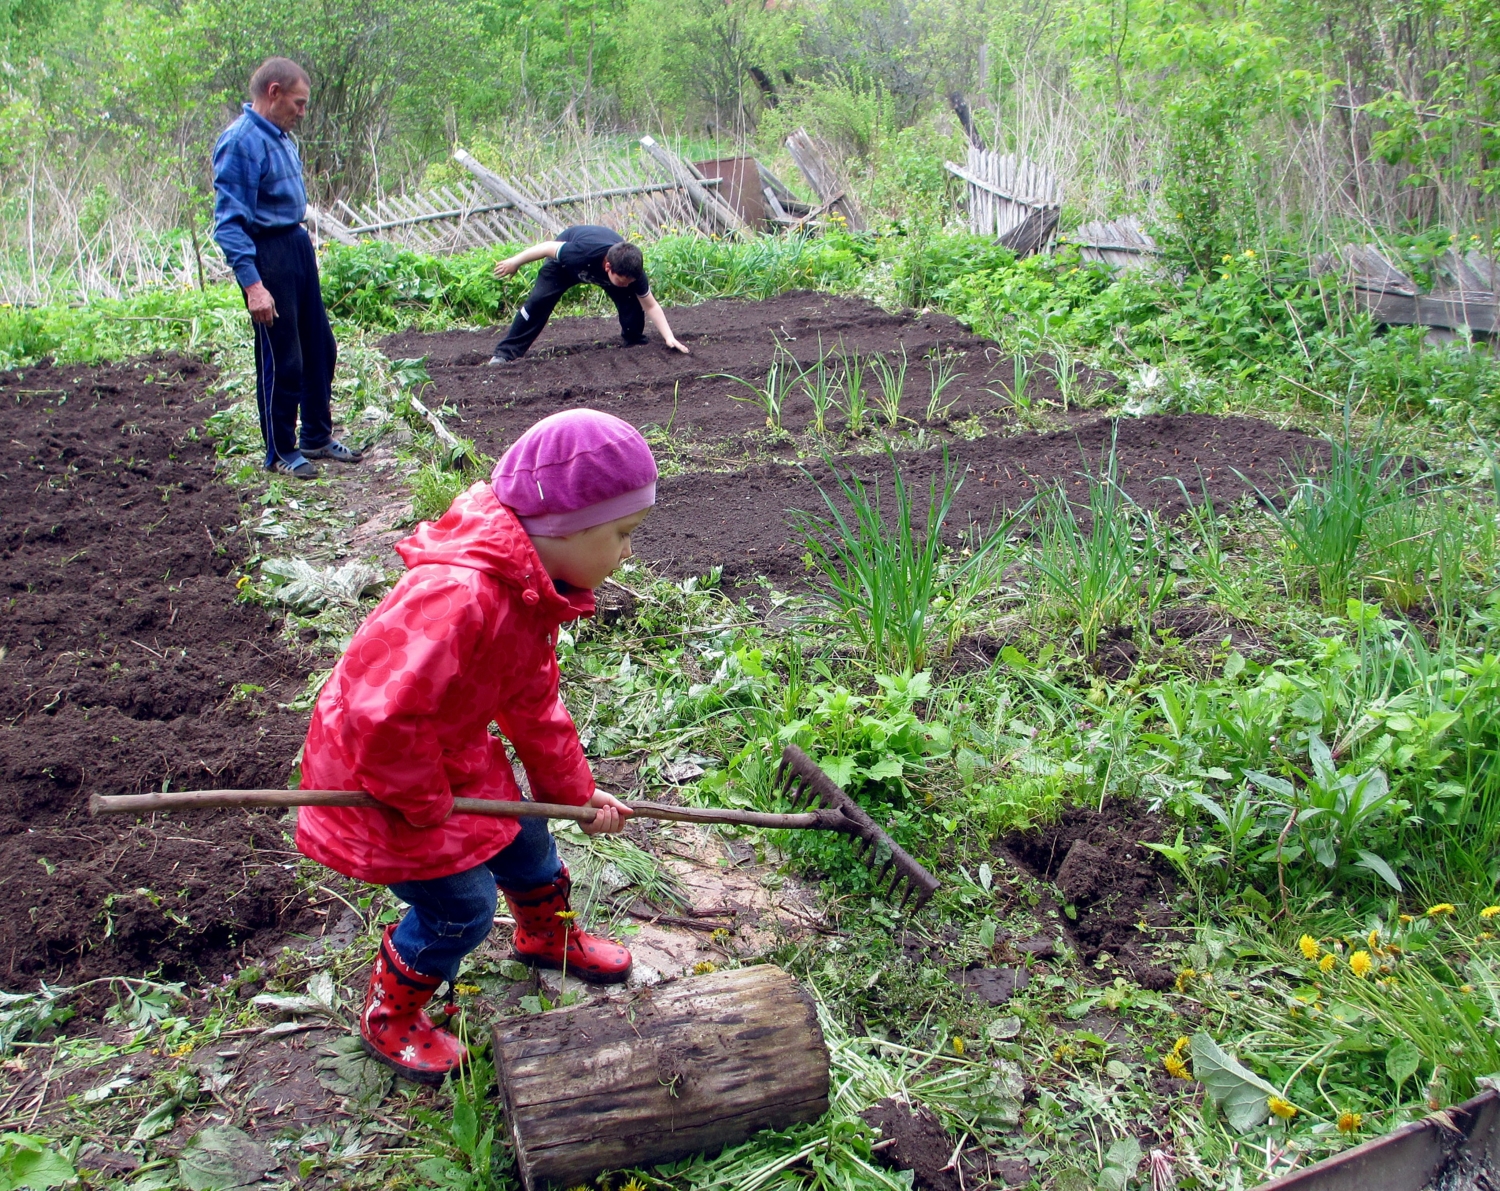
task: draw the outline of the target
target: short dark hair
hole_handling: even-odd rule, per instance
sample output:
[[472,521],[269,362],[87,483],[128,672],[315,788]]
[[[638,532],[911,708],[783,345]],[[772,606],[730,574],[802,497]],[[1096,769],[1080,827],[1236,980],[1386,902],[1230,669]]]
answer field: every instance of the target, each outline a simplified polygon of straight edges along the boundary
[[285,90],[300,82],[311,87],[311,80],[308,74],[299,64],[285,57],[272,57],[265,60],[255,71],[251,77],[249,87],[252,98],[258,99],[265,98],[268,94],[271,84],[275,83]]
[[645,275],[643,255],[639,247],[631,243],[622,241],[611,246],[605,256],[605,263],[609,269],[618,275],[637,281]]

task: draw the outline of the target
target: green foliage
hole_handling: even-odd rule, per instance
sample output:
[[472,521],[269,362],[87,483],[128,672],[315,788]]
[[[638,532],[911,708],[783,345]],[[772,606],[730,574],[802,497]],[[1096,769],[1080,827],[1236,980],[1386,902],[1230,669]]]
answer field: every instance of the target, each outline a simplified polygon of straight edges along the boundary
[[993,531],[960,560],[945,568],[942,529],[961,481],[945,457],[941,489],[935,478],[930,488],[927,515],[921,531],[914,524],[912,500],[895,454],[888,446],[886,454],[892,470],[893,509],[883,510],[878,485],[870,491],[853,472],[846,477],[830,462],[843,502],[819,485],[829,516],[794,513],[814,566],[820,570],[831,588],[830,616],[850,629],[875,665],[915,673],[927,665],[934,623],[945,609],[963,602],[965,586],[973,582],[992,553],[1002,548],[1017,514]]
[[23,1188],[39,1191],[61,1186],[77,1176],[71,1160],[53,1148],[47,1138],[21,1133],[0,1133],[0,1191],[18,1191]]

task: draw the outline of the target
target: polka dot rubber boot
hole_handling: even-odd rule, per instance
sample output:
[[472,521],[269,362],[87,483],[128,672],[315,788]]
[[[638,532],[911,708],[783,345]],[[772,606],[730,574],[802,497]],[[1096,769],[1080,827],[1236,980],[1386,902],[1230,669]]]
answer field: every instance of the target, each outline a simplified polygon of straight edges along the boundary
[[631,969],[632,958],[628,949],[612,940],[591,934],[576,927],[575,920],[559,917],[559,913],[571,913],[569,898],[571,881],[564,867],[557,880],[553,883],[520,893],[505,892],[505,899],[516,921],[513,947],[516,956],[524,962],[551,969],[562,969],[565,940],[567,952],[566,974],[589,982],[607,984],[625,982]]
[[386,928],[371,974],[365,1005],[360,1020],[360,1032],[365,1051],[374,1059],[394,1069],[402,1078],[436,1086],[468,1060],[467,1050],[451,1032],[435,1026],[424,1009],[442,981],[413,971],[400,957],[392,942],[393,925]]

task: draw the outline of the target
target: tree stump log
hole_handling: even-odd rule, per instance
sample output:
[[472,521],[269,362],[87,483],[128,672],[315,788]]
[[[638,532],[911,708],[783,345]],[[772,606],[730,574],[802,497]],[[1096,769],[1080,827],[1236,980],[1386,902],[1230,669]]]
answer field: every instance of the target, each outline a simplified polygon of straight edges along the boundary
[[527,1191],[590,1182],[601,1170],[657,1164],[738,1144],[758,1131],[817,1120],[828,1107],[829,1056],[811,999],[781,968],[760,966],[687,978],[640,990],[628,997],[500,1022],[493,1030],[495,1060],[520,1176]]

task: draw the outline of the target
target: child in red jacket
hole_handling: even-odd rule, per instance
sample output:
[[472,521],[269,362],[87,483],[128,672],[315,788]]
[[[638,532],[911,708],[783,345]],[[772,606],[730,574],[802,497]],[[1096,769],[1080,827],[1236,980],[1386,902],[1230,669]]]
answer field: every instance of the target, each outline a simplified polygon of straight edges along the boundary
[[631,535],[654,503],[657,469],[646,442],[632,426],[608,414],[580,408],[548,417],[528,430],[501,458],[490,483],[478,483],[458,497],[445,515],[396,545],[409,571],[359,628],[320,694],[303,751],[304,788],[364,790],[384,804],[383,808],[301,808],[296,839],[302,853],[348,876],[389,886],[410,908],[400,922],[386,929],[371,975],[360,1028],[366,1051],[410,1079],[436,1084],[466,1060],[466,1050],[450,1032],[435,1027],[423,1009],[444,980],[452,987],[462,958],[488,937],[499,889],[516,921],[514,948],[521,960],[547,967],[561,967],[587,980],[618,983],[627,977],[632,959],[624,946],[568,926],[570,881],[543,820],[453,814],[454,797],[520,799],[505,741],[515,749],[537,800],[598,808],[588,833],[620,831],[629,810],[596,788],[572,721],[560,698],[555,636],[561,623],[594,613],[593,591],[631,554]]

